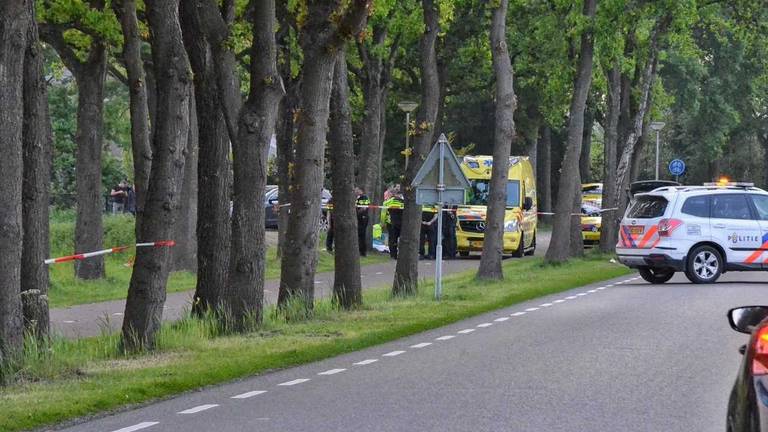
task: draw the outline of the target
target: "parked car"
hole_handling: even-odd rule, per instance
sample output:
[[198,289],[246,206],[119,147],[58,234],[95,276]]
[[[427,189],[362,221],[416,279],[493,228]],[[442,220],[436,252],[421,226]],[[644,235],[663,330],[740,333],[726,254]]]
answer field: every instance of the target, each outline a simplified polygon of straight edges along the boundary
[[768,319],[768,306],[745,306],[732,309],[728,312],[729,323],[735,331],[752,335],[748,343],[740,348],[743,358],[732,390],[729,398],[726,425],[727,432],[768,432]]
[[[264,196],[265,214],[265,227],[275,229],[278,227],[279,215],[279,211],[283,211],[279,207],[278,189],[275,186],[275,188],[267,190]],[[322,214],[320,224],[320,229],[323,231],[327,231],[329,225],[326,206],[331,198],[331,193],[327,189],[323,189],[322,194]],[[290,207],[282,207],[286,211],[290,211]]]
[[619,239],[616,250],[619,261],[632,268],[636,268],[645,280],[652,283],[665,283],[677,272],[683,272],[692,283],[714,283],[725,271],[763,271],[768,249],[768,193],[747,183],[719,183],[700,186],[667,186],[636,195],[626,212],[620,226]]

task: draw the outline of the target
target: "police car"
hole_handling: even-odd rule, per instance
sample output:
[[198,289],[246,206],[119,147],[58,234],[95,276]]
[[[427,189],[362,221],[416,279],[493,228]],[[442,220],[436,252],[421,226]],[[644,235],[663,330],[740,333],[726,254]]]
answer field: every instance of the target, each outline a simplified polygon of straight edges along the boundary
[[636,195],[621,221],[616,251],[620,262],[638,270],[643,279],[652,283],[665,283],[677,272],[683,272],[692,283],[714,283],[725,271],[751,271],[768,269],[768,193],[750,183],[734,183],[720,182],[698,186],[671,186],[658,188],[653,191]]

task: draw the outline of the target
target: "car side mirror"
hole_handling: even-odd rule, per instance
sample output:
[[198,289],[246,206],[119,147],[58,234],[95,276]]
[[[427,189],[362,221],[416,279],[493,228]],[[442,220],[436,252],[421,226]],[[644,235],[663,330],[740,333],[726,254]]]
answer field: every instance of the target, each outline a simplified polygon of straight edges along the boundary
[[738,332],[749,334],[751,334],[755,327],[768,317],[768,306],[745,306],[732,309],[728,312],[728,317],[729,323],[732,329]]
[[532,209],[533,205],[533,201],[531,197],[525,197],[523,206],[523,210],[527,211]]

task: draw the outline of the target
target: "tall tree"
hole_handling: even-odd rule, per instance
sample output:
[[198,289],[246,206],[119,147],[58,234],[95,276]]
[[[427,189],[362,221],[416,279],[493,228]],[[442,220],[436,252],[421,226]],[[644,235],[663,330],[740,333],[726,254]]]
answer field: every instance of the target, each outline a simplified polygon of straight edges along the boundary
[[198,187],[198,138],[199,130],[197,122],[197,114],[195,101],[194,90],[193,90],[190,98],[189,127],[185,152],[185,165],[181,191],[180,211],[173,237],[177,245],[172,250],[173,261],[172,270],[197,271],[197,233]]
[[[493,12],[490,34],[493,63],[496,80],[496,94],[494,148],[493,155],[493,168],[491,176],[487,214],[487,224],[484,237],[483,249],[477,277],[483,279],[499,280],[503,278],[502,266],[504,223],[507,204],[507,179],[511,144],[515,134],[514,114],[516,107],[516,98],[514,90],[514,75],[506,39],[506,24],[508,0],[500,0]],[[523,240],[521,235],[520,249],[524,247]]]
[[358,306],[362,303],[360,260],[357,231],[356,202],[354,187],[354,165],[349,162],[354,156],[351,116],[349,101],[349,87],[347,79],[348,72],[345,51],[339,52],[335,68],[331,104],[329,147],[333,193],[333,205],[332,214],[335,245],[333,298],[336,304],[345,309],[351,309]]
[[0,203],[0,269],[0,364],[8,362],[22,347],[23,325],[21,295],[20,297],[22,246],[22,188],[23,158],[22,154],[24,65],[29,26],[28,1],[0,2],[0,64],[2,68],[0,75],[0,120],[0,151],[3,155],[0,159]]
[[335,1],[306,0],[307,14],[300,40],[304,57],[303,61],[301,99],[290,215],[287,228],[281,264],[281,277],[278,304],[283,307],[295,299],[309,312],[313,307],[314,295],[314,278],[317,261],[317,241],[322,191],[325,141],[325,134],[328,121],[333,69],[338,51],[344,48],[346,41],[356,36],[364,26],[371,0],[354,0],[350,2]]
[[392,294],[398,296],[415,294],[418,289],[418,257],[419,237],[421,226],[421,207],[416,202],[416,191],[410,185],[431,147],[434,134],[434,127],[437,116],[440,92],[439,78],[436,51],[436,43],[440,28],[439,23],[440,15],[439,4],[432,0],[422,0],[424,32],[420,42],[421,102],[416,122],[415,141],[410,159],[413,163],[409,164],[403,185],[405,202],[397,262],[393,283]]
[[[107,68],[107,42],[100,32],[85,25],[82,18],[87,13],[104,13],[105,0],[92,0],[80,9],[75,2],[61,7],[71,6],[73,10],[71,14],[52,13],[40,27],[40,37],[55,49],[69,71],[74,75],[78,89],[77,130],[75,139],[77,147],[76,166],[76,190],[77,212],[75,230],[75,248],[77,252],[95,251],[103,248],[103,226],[102,219],[103,199],[101,179],[102,155],[104,128],[104,86]],[[105,277],[104,257],[95,257],[90,259],[75,262],[75,274],[79,279],[96,279]],[[74,31],[87,35],[88,42],[84,53],[79,53],[66,37],[66,31]]]
[[213,24],[218,29],[225,26],[224,19],[216,6],[202,1],[183,1],[180,10],[185,42],[194,75],[194,92],[198,129],[198,181],[197,234],[197,279],[192,310],[195,314],[201,314],[221,306],[223,289],[226,284],[229,261],[229,252],[231,228],[230,219],[230,164],[229,160],[230,139],[217,85],[216,50],[220,49],[219,45],[214,45],[207,32]]
[[274,133],[280,101],[285,93],[282,81],[277,69],[277,49],[275,35],[275,0],[262,0],[253,3],[252,17],[253,39],[250,54],[250,89],[248,98],[240,113],[237,129],[237,139],[233,141],[234,179],[234,207],[232,221],[231,253],[228,279],[223,298],[225,313],[230,325],[236,329],[243,329],[249,316],[257,322],[262,320],[265,268],[265,210],[263,199],[267,177],[267,163],[269,144]]
[[551,130],[548,124],[544,124],[540,129],[539,143],[538,148],[539,155],[537,167],[539,206],[542,212],[552,212],[552,149],[552,145]]
[[571,230],[580,225],[580,217],[570,215],[573,211],[574,196],[577,192],[574,183],[580,183],[579,166],[579,161],[583,136],[584,120],[584,112],[591,85],[594,49],[593,24],[597,4],[597,0],[585,0],[582,13],[588,23],[586,28],[582,31],[578,65],[569,115],[568,126],[568,140],[560,175],[555,211],[552,239],[546,255],[546,260],[550,262],[562,262],[567,260],[571,252]]
[[[174,224],[177,217],[184,166],[184,154],[189,124],[189,102],[192,77],[179,22],[179,0],[146,0],[147,14],[150,31],[153,61],[157,77],[157,110],[153,135],[153,158],[146,198],[145,212],[142,221],[138,241],[154,241],[168,239],[173,233]],[[171,257],[169,248],[143,248],[138,250],[129,288],[122,331],[124,347],[128,350],[154,347],[156,334],[161,324]]]
[[615,60],[607,72],[608,90],[608,106],[604,137],[604,159],[603,194],[602,207],[607,210],[602,215],[600,242],[600,250],[609,253],[615,250],[615,246],[618,236],[617,224],[615,220],[619,216],[614,209],[617,205],[619,191],[617,190],[616,177],[618,141],[618,126],[621,106],[621,71],[619,61]]
[[[52,135],[47,96],[47,84],[44,78],[44,63],[42,46],[39,40],[36,20],[29,19],[28,41],[24,59],[24,74],[23,171],[22,209],[23,215],[23,245],[21,271],[21,283],[22,299],[26,329],[41,339],[48,337],[49,325],[48,293],[49,275],[44,261],[49,255],[50,246],[49,237],[49,190],[51,178],[52,148]],[[28,16],[35,17],[34,1],[26,1]]]

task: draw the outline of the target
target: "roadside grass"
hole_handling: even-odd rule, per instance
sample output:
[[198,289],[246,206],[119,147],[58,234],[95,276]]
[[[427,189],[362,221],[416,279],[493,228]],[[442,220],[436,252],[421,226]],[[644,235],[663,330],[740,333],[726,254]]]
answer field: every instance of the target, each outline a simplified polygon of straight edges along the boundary
[[188,318],[163,325],[155,352],[129,356],[119,355],[117,334],[73,341],[56,337],[48,348],[29,341],[22,361],[13,372],[12,385],[0,389],[0,430],[9,432],[35,428],[169,396],[205,386],[306,363],[357,350],[448,324],[472,316],[515,304],[529,299],[620,276],[630,272],[625,267],[610,263],[607,256],[591,254],[586,258],[555,266],[545,266],[540,259],[505,261],[505,281],[493,283],[477,282],[472,271],[446,278],[443,301],[437,302],[432,299],[432,283],[422,282],[418,296],[407,298],[392,298],[387,288],[364,291],[364,305],[360,310],[349,312],[337,311],[327,298],[316,303],[314,316],[310,320],[286,322],[273,308],[266,312],[264,323],[251,333],[240,335],[222,335],[213,320]]
[[[132,268],[127,264],[133,252],[129,251],[122,254],[110,255],[105,258],[105,266],[106,278],[92,281],[83,281],[74,277],[74,265],[69,263],[49,265],[50,278],[49,301],[50,307],[63,307],[105,301],[126,299]],[[104,243],[106,247],[129,245],[134,243],[134,217],[123,215],[109,215],[104,217]],[[74,222],[66,221],[51,221],[51,253],[53,257],[74,254]],[[196,277],[194,273],[181,271],[172,273],[167,284],[167,292],[172,293],[193,290],[196,284]],[[280,274],[280,261],[277,257],[275,246],[267,249],[266,280],[278,279]],[[318,248],[318,263],[317,272],[328,272],[334,270],[334,260],[332,255]],[[373,252],[361,260],[361,266],[386,262],[390,259],[388,255]],[[325,239],[324,234],[320,236],[319,244],[324,245]]]

